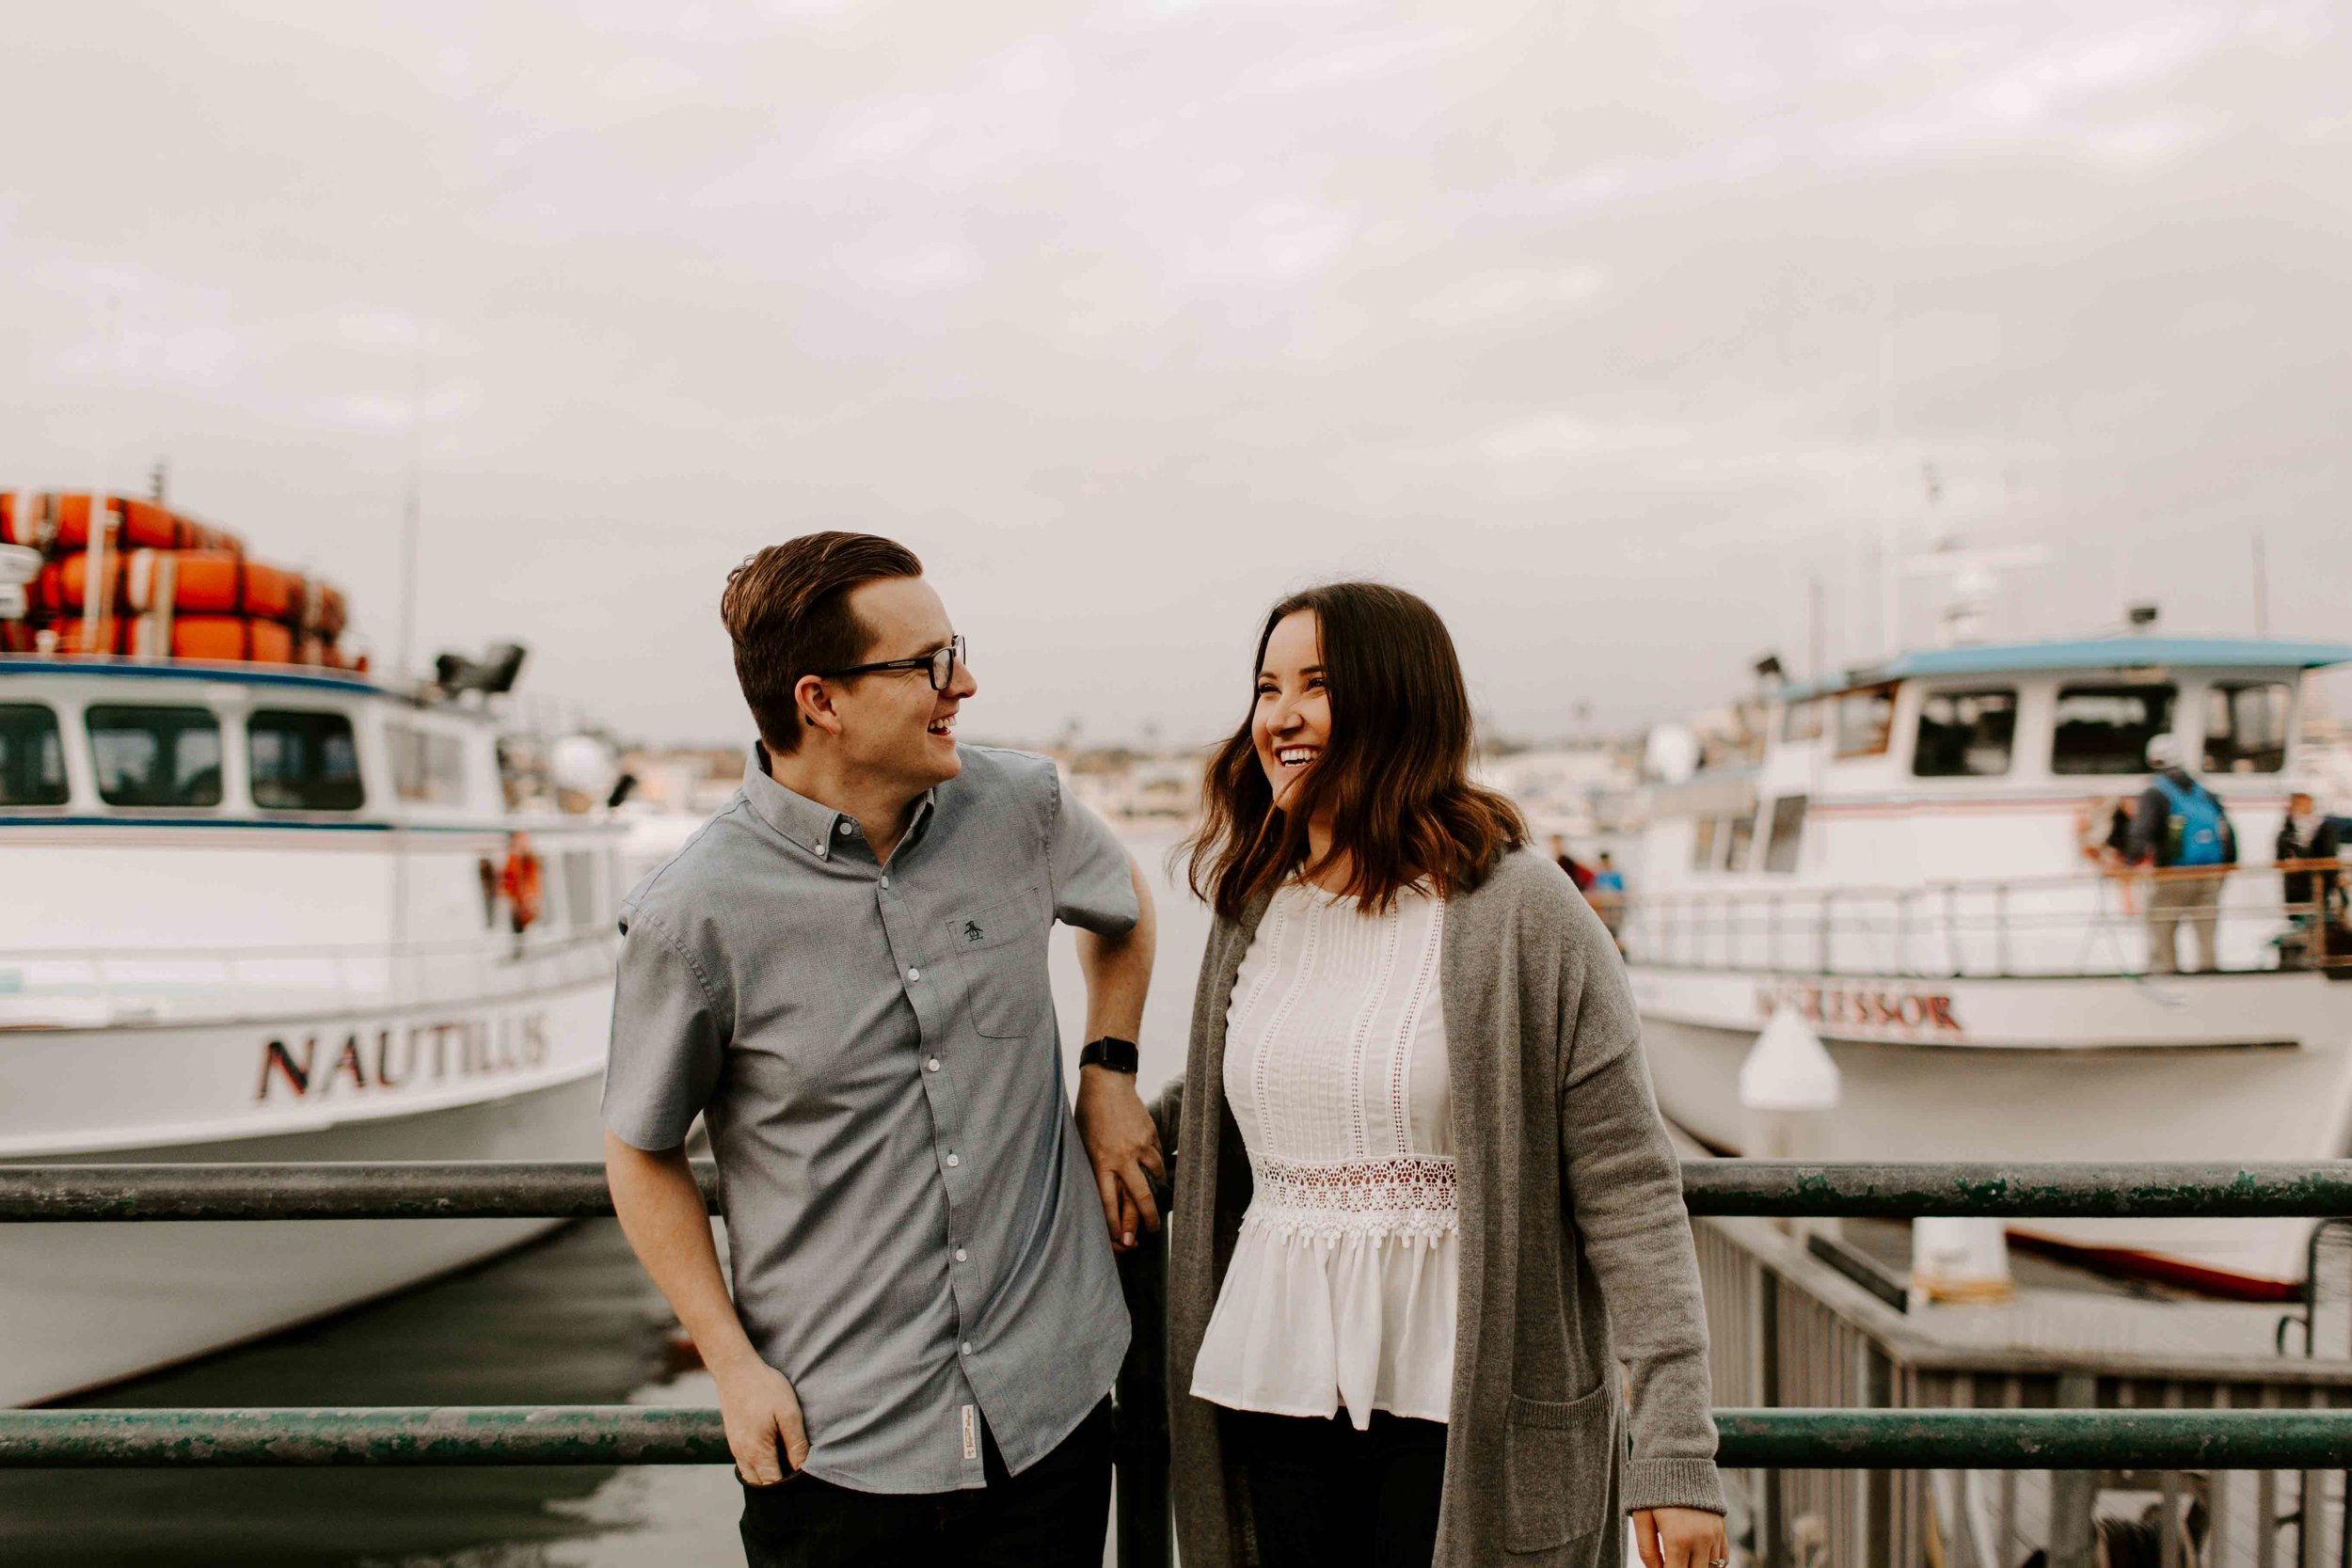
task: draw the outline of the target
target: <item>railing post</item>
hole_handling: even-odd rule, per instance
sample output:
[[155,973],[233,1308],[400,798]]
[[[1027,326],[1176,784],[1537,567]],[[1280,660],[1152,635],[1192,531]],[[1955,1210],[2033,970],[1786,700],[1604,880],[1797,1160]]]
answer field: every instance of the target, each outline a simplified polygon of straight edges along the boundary
[[[1760,1358],[1759,1397],[1765,1408],[1777,1408],[1782,1402],[1780,1340],[1780,1279],[1772,1269],[1761,1270],[1757,1305]],[[1786,1503],[1783,1473],[1777,1467],[1763,1470],[1754,1528],[1754,1550],[1761,1568],[1782,1568],[1791,1562],[1786,1537]]]
[[[2051,1471],[2048,1568],[2094,1568],[2092,1513],[2098,1476],[2097,1471],[2070,1469]],[[2090,1407],[2095,1403],[2096,1382],[2089,1372],[2061,1372],[2054,1402],[2060,1407]]]
[[[1116,1478],[1115,1560],[1118,1568],[1174,1568],[1169,1501],[1169,1440],[1168,1429],[1166,1231],[1144,1231],[1136,1249],[1120,1258],[1121,1289],[1132,1322],[1130,1345],[1114,1388],[1113,1449]],[[1167,1191],[1157,1194],[1166,1214]]]

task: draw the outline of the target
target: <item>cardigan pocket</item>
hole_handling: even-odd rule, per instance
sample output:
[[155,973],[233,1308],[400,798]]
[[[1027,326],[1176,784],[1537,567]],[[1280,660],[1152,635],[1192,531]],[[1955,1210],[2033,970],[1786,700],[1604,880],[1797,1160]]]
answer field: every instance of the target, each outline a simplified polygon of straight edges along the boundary
[[1556,1402],[1511,1396],[1504,1434],[1504,1546],[1514,1554],[1545,1551],[1605,1527],[1613,1454],[1611,1381],[1607,1378],[1575,1401]]

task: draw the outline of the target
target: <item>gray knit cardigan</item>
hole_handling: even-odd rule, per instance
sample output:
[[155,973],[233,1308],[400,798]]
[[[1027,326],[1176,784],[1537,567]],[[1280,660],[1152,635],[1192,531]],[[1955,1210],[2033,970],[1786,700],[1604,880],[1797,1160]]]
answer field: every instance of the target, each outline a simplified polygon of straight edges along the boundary
[[[1440,971],[1460,1207],[1457,1331],[1436,1565],[1446,1568],[1495,1563],[1591,1568],[1621,1560],[1623,1511],[1670,1505],[1723,1512],[1700,1286],[1677,1164],[1656,1108],[1624,969],[1601,923],[1553,862],[1524,848],[1507,855],[1482,885],[1449,900]],[[1184,1568],[1252,1568],[1258,1561],[1247,1484],[1220,1442],[1219,1408],[1189,1395],[1196,1360],[1253,1188],[1246,1150],[1222,1089],[1226,1019],[1235,977],[1267,904],[1261,896],[1235,921],[1216,921],[1199,979],[1186,1074],[1159,1098],[1165,1141],[1180,1149],[1168,1281],[1169,1382],[1176,1521]]]

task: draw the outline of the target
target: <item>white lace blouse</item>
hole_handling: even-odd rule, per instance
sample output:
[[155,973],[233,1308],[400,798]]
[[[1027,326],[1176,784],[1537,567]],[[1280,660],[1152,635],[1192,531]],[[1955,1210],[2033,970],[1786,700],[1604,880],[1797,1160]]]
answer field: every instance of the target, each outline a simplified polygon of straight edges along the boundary
[[1295,883],[1276,895],[1241,965],[1229,1006],[1223,1086],[1247,1147],[1255,1190],[1196,1363],[1193,1394],[1230,1408],[1326,1418],[1343,1406],[1359,1430],[1375,1409],[1440,1422],[1448,1418],[1456,1308],[1458,1234],[1451,1101],[1438,985],[1445,908],[1438,898],[1407,893],[1384,915],[1366,915],[1356,901]]

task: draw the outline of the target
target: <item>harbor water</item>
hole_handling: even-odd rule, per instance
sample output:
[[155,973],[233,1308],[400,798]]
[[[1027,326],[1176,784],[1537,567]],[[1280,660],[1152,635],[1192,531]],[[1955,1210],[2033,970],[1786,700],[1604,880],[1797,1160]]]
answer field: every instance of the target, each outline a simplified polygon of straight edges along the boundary
[[[648,1568],[739,1560],[738,1485],[724,1466],[497,1468],[0,1471],[0,1563],[39,1568]],[[579,1224],[500,1259],[292,1333],[70,1402],[86,1406],[448,1405],[499,1403],[716,1403],[709,1379],[679,1346],[674,1319],[610,1220]],[[1209,928],[1206,911],[1167,876],[1173,830],[1146,828],[1129,834],[1130,847],[1158,886],[1159,961],[1143,1033],[1141,1082],[1148,1092],[1181,1070],[1195,969]],[[1057,932],[1053,984],[1068,1056],[1083,1042],[1084,999],[1072,938]]]

